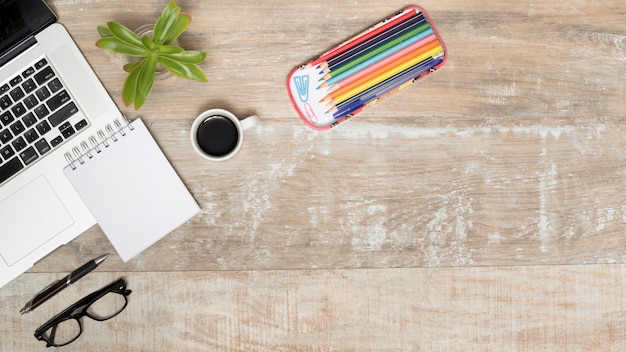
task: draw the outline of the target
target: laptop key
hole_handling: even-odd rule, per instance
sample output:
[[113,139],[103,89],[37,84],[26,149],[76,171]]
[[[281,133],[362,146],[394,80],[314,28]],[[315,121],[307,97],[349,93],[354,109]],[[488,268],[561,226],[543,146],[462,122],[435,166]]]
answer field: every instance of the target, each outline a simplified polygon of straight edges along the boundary
[[74,125],[75,129],[79,131],[80,130],[87,126],[88,123],[87,122],[85,119],[82,119],[82,120],[78,122]]
[[22,81],[22,77],[21,76],[17,76],[10,80],[10,82],[11,86],[15,86],[21,82]]
[[50,116],[48,119],[53,127],[57,126],[66,120],[73,115],[79,111],[75,104],[71,102]]
[[24,78],[28,77],[34,73],[35,73],[35,69],[32,67],[30,67],[23,71],[22,75]]
[[68,138],[75,134],[75,131],[73,127],[72,126],[68,126],[64,128],[60,128],[60,132],[62,133],[63,137]]
[[19,87],[17,87],[11,91],[10,94],[14,101],[17,101],[23,98],[25,95],[24,91]]
[[35,143],[35,146],[40,155],[44,155],[46,153],[51,150],[51,148],[47,141],[43,138],[41,139]]
[[42,121],[36,125],[37,131],[41,134],[39,135],[43,135],[47,132],[51,130],[51,128],[49,124],[46,120],[44,120]]
[[39,136],[37,132],[36,132],[34,128],[32,128],[25,132],[24,136],[27,141],[27,142],[31,143],[38,139],[39,137]]
[[38,101],[34,94],[31,94],[23,100],[25,105],[27,109],[31,109],[37,105],[38,103]]
[[5,144],[11,141],[13,137],[13,136],[8,128],[1,131],[0,132],[0,142],[2,142],[2,144]]
[[33,80],[31,79],[29,79],[22,84],[22,89],[27,93],[29,93],[33,91],[37,86]]
[[60,90],[63,86],[59,80],[60,79],[56,78],[47,84],[51,92],[54,93]]
[[22,118],[22,121],[26,127],[29,127],[37,123],[37,119],[33,113],[31,112],[27,114]]
[[33,110],[39,119],[43,119],[45,117],[49,114],[49,112],[47,108],[44,104],[42,104]]
[[63,138],[61,136],[57,136],[51,140],[51,146],[54,147],[62,143],[63,142]]
[[7,95],[0,97],[0,108],[1,106],[4,110],[5,109],[9,108],[12,104],[12,102],[9,96]]
[[20,153],[20,157],[24,164],[28,165],[35,161],[39,156],[36,151],[34,147],[30,146]]
[[26,113],[26,109],[22,103],[21,102],[16,104],[11,108],[11,110],[16,117],[19,117]]
[[25,127],[24,126],[20,120],[18,120],[10,126],[10,128],[14,135],[18,135],[25,131]]
[[18,157],[14,157],[2,165],[0,165],[0,183],[4,182],[11,177],[24,168],[24,166]]
[[36,91],[36,93],[37,97],[42,101],[43,101],[48,98],[51,94],[47,87],[46,88],[45,86]]
[[47,61],[44,57],[44,59],[42,59],[36,63],[35,64],[35,68],[39,70],[47,65]]
[[10,145],[8,145],[0,149],[0,155],[6,160],[7,160],[14,155],[16,154]]
[[3,112],[5,113],[0,114],[0,122],[5,126],[6,126],[11,123],[14,119],[14,118],[10,111]]
[[51,98],[46,102],[50,110],[53,111],[57,109],[61,106],[66,103],[70,100],[70,97],[66,90],[64,90],[59,93]]
[[37,73],[34,77],[38,84],[42,85],[44,83],[50,79],[55,76],[54,72],[50,66],[47,66]]
[[23,138],[23,137],[20,136],[12,141],[11,143],[14,149],[19,152],[27,146],[27,144]]

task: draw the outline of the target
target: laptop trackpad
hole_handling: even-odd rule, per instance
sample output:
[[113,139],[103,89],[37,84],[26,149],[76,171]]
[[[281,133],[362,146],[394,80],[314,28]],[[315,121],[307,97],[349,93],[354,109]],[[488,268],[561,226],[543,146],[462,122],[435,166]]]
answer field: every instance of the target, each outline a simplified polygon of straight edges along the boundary
[[0,236],[0,254],[6,263],[10,266],[61,232],[72,224],[73,220],[45,177],[41,175],[19,190],[0,202],[0,227],[2,227],[2,236]]

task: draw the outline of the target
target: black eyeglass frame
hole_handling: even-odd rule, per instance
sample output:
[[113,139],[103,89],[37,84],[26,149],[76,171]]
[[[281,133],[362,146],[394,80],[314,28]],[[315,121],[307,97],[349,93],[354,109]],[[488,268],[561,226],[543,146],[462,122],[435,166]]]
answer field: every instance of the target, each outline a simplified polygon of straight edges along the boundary
[[[132,290],[125,289],[127,284],[124,279],[120,279],[92,293],[76,302],[64,310],[42,325],[35,331],[34,335],[38,340],[47,342],[46,347],[54,346],[59,347],[67,345],[75,341],[83,333],[81,318],[85,316],[97,321],[104,321],[113,318],[122,312],[126,307],[128,303],[127,296],[131,294]],[[90,315],[88,311],[89,307],[100,298],[111,292],[117,293],[123,296],[125,302],[122,308],[116,313],[105,318],[101,318],[97,316]],[[54,336],[49,339],[44,334],[50,329],[54,329],[55,326],[70,319],[76,320],[79,326],[79,333],[71,340],[62,344],[57,344],[53,342]]]

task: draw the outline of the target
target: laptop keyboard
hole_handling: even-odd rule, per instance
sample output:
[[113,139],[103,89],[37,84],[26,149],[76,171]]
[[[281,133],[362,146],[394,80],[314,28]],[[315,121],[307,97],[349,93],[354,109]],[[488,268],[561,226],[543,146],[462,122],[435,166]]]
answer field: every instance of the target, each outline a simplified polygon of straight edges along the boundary
[[0,184],[32,165],[42,157],[60,145],[88,124],[86,120],[73,121],[69,118],[78,113],[78,108],[50,65],[45,58],[24,69],[22,73],[4,83],[0,83]]

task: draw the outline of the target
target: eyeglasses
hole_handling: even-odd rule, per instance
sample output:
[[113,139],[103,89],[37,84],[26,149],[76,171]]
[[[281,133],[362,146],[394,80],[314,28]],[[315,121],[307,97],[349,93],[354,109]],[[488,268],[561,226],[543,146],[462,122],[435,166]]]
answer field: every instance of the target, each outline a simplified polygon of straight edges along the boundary
[[127,296],[133,291],[126,289],[126,283],[122,278],[105,287],[86,296],[61,312],[37,329],[34,334],[38,340],[46,341],[46,347],[54,346],[59,347],[69,344],[77,339],[82,334],[82,328],[81,317],[86,316],[97,321],[104,321],[114,317],[124,310],[128,302]]

